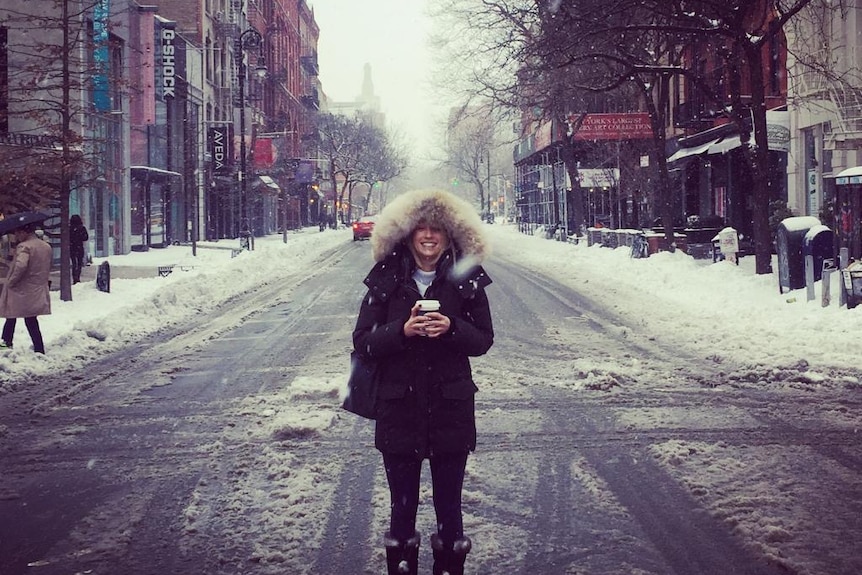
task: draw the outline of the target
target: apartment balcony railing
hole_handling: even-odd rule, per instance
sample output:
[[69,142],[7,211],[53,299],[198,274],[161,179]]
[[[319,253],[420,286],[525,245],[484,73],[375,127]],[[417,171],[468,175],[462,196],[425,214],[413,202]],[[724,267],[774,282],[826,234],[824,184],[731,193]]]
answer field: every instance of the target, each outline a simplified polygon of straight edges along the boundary
[[805,71],[792,79],[795,95],[795,97],[808,99],[821,97],[825,97],[828,93],[828,82],[824,75],[815,71]]
[[841,130],[847,134],[862,135],[862,87],[852,86],[836,83],[830,87],[830,94],[831,98],[835,104],[838,112],[838,123]]
[[301,96],[301,100],[303,104],[307,109],[312,110],[319,110],[319,98],[317,90],[315,88],[311,88],[311,93]]
[[859,60],[858,49],[848,46],[841,49],[811,53],[807,55],[807,59],[813,62],[828,62],[832,71],[828,74],[812,66],[799,65],[800,72],[792,77],[794,97],[802,101],[828,102],[832,104],[834,113],[831,132],[827,135],[826,144],[829,149],[855,149],[862,140],[862,84],[857,73],[853,73]]
[[836,108],[835,119],[831,122],[832,130],[826,136],[825,145],[827,149],[835,149],[856,150],[862,143],[862,87],[859,87],[833,83],[829,88],[829,98]]
[[222,38],[234,38],[240,35],[240,28],[238,24],[234,22],[222,21],[217,20],[214,27],[218,36]]
[[300,63],[302,67],[309,75],[314,76],[318,76],[319,74],[318,60],[317,53],[313,52],[311,55],[301,56]]
[[285,67],[281,67],[268,73],[267,79],[275,83],[283,83],[287,81],[288,76],[288,72]]

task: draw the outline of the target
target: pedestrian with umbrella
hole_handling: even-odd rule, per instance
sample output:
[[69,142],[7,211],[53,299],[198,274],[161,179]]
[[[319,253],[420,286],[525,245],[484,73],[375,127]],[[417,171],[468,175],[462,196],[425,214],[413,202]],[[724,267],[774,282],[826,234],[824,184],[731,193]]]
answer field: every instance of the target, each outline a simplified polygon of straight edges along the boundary
[[45,350],[38,320],[38,315],[47,315],[51,313],[49,286],[49,279],[52,257],[52,247],[34,233],[47,216],[38,212],[27,212],[9,217],[0,222],[0,234],[13,233],[15,245],[14,253],[0,298],[0,315],[6,319],[2,332],[1,348],[12,349],[17,318],[23,318],[32,341],[34,352],[45,354]]

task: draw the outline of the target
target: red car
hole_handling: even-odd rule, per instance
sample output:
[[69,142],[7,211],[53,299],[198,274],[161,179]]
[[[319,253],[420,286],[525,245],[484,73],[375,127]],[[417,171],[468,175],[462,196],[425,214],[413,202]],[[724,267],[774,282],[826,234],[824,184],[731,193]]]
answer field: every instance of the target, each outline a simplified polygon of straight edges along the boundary
[[352,223],[353,239],[355,241],[362,239],[369,239],[371,236],[374,228],[375,220],[373,216],[364,216]]

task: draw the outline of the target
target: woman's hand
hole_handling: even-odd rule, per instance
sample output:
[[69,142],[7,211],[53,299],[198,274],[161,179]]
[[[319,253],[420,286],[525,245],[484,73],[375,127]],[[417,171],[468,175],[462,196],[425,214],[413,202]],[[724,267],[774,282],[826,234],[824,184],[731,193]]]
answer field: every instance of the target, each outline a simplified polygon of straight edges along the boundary
[[450,318],[438,312],[429,312],[423,317],[427,320],[424,326],[427,337],[435,338],[443,335],[449,331],[451,324]]
[[411,314],[404,326],[404,333],[407,338],[417,336],[436,338],[443,335],[449,331],[451,324],[450,318],[438,312],[430,312],[423,315],[419,315],[419,306],[415,304],[411,310]]

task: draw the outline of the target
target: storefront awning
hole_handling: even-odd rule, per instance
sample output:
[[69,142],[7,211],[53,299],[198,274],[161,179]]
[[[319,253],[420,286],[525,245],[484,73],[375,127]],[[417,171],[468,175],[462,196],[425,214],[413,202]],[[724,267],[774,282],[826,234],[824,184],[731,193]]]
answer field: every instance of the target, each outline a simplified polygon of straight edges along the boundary
[[141,179],[166,179],[172,177],[181,177],[181,173],[147,166],[131,166],[130,169],[132,178]]
[[862,166],[858,166],[856,167],[848,168],[840,172],[835,176],[836,180],[836,185],[862,184]]
[[263,184],[271,191],[277,193],[282,192],[279,186],[270,176],[262,175],[257,176]]
[[[667,159],[668,163],[704,154],[713,155],[724,154],[738,148],[742,145],[739,133],[739,129],[732,124],[726,123],[679,139],[678,144],[682,146]],[[768,149],[773,152],[789,152],[789,113],[783,109],[775,110],[766,110],[767,124]],[[749,145],[755,146],[753,132]],[[685,145],[690,142],[703,142],[696,145]]]
[[688,157],[695,156],[705,153],[709,150],[710,147],[721,141],[721,137],[717,139],[712,140],[700,145],[682,148],[678,150],[668,158],[667,162],[672,163]]
[[669,163],[689,157],[704,154],[712,155],[717,154],[724,154],[741,146],[741,141],[739,135],[732,135],[718,138],[697,146],[682,148],[668,158]]
[[740,136],[736,135],[734,136],[727,136],[712,144],[707,150],[707,154],[721,154],[726,153],[741,146]]

